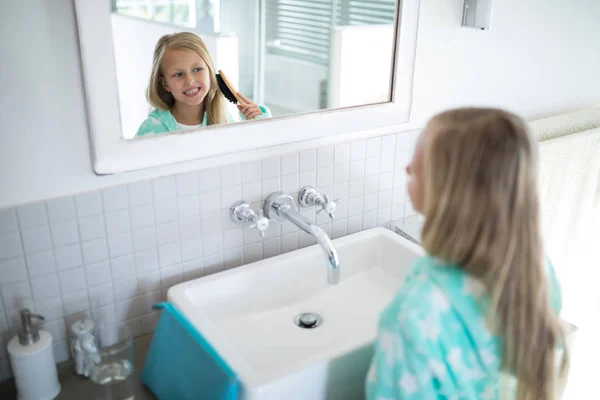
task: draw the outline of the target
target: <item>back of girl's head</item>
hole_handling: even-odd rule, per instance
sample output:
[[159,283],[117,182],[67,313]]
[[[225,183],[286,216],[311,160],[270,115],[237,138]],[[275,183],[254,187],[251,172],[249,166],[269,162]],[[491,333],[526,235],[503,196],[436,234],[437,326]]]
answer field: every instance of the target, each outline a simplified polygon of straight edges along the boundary
[[[424,241],[435,252],[454,262],[461,264],[489,265],[489,258],[495,258],[495,249],[503,253],[515,239],[511,237],[520,222],[527,224],[536,238],[538,231],[538,200],[536,178],[536,149],[523,122],[517,117],[504,111],[492,109],[467,108],[448,111],[435,116],[426,127],[428,144],[425,148],[423,171],[425,183],[423,212],[427,219],[424,228]],[[540,246],[536,244],[536,249],[541,251]]]
[[443,260],[457,264],[484,282],[488,288],[490,309],[490,328],[503,339],[503,368],[518,379],[518,399],[553,399],[557,381],[566,375],[568,360],[566,353],[561,366],[561,374],[557,378],[554,355],[557,345],[565,342],[556,313],[550,307],[548,281],[544,266],[544,259],[540,233],[536,143],[529,133],[524,122],[513,114],[497,109],[466,108],[448,111],[435,116],[427,126],[423,158],[424,197],[423,212],[425,219],[423,230],[423,244],[428,253]]
[[190,32],[177,32],[179,33],[168,34],[161,37],[156,44],[154,52],[151,74],[146,96],[149,103],[154,107],[161,110],[170,110],[175,103],[175,100],[171,93],[165,90],[162,84],[163,75],[162,66],[163,59],[165,54],[168,49],[193,51],[199,55],[206,64],[209,71],[210,81],[210,89],[206,97],[208,104],[206,108],[209,118],[209,124],[224,122],[224,107],[222,99],[219,94],[215,68],[209,52],[205,44],[199,36]]

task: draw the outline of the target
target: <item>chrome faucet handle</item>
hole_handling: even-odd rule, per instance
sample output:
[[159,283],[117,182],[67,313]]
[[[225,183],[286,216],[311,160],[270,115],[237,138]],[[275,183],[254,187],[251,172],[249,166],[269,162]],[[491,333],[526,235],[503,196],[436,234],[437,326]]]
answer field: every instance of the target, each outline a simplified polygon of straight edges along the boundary
[[334,217],[334,213],[336,209],[340,199],[330,200],[328,196],[320,193],[315,187],[311,186],[304,186],[300,191],[298,197],[299,202],[301,206],[306,207],[316,206],[321,209],[317,213],[326,212],[332,220]]
[[270,223],[268,218],[264,217],[262,210],[256,213],[246,201],[240,201],[231,206],[230,215],[233,221],[240,224],[249,226],[251,228],[256,228],[263,239],[265,236],[265,232],[268,228]]
[[333,221],[334,217],[334,213],[336,210],[340,200],[338,199],[337,199],[330,201],[328,196],[327,195],[323,195],[323,201],[321,204],[321,209],[316,213],[326,212]]

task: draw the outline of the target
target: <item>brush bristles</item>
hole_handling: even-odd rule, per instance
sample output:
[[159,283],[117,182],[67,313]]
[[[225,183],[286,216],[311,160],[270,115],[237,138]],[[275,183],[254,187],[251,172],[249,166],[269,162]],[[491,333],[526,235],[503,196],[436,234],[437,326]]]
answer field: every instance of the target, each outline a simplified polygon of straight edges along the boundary
[[229,101],[234,104],[237,104],[238,102],[236,98],[224,81],[220,74],[216,74],[216,75],[218,86],[221,92],[225,98]]

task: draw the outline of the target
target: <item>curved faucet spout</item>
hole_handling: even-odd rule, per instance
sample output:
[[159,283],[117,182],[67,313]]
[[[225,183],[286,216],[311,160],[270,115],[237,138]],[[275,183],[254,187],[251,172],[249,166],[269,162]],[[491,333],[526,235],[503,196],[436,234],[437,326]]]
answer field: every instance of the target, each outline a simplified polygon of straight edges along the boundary
[[338,254],[327,234],[319,227],[294,210],[294,203],[291,196],[276,192],[270,195],[265,202],[264,211],[268,218],[281,222],[286,220],[291,222],[299,228],[314,237],[317,242],[323,250],[327,261],[328,279],[328,283],[333,285],[339,283],[340,278]]

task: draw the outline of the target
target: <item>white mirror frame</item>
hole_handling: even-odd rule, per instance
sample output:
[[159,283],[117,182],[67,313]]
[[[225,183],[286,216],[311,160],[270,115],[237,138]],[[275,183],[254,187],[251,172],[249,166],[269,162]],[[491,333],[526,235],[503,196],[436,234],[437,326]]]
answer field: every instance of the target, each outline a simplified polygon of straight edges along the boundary
[[126,140],[122,137],[117,89],[117,81],[110,20],[110,2],[105,0],[74,0],[76,12],[85,89],[94,168],[97,174],[110,174],[200,159],[283,144],[378,128],[407,122],[410,115],[420,0],[398,0],[394,61],[391,86],[392,102],[290,115],[264,120],[209,127],[193,132],[175,133],[131,140]]

